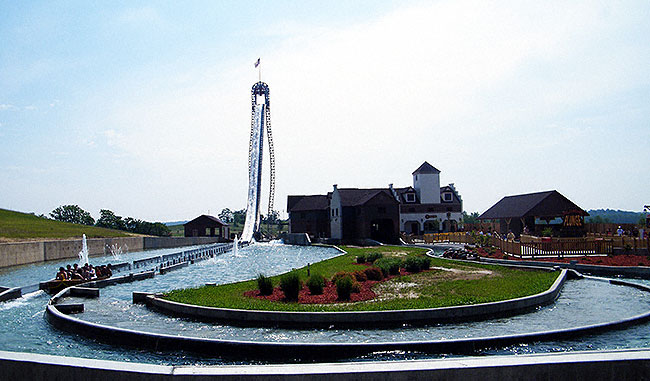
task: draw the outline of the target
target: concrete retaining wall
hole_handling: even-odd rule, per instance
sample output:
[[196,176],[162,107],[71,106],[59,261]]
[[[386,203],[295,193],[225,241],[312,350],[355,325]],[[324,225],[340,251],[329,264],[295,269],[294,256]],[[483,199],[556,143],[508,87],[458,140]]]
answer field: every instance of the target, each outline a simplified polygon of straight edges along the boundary
[[[4,267],[55,260],[74,258],[78,258],[78,254],[82,249],[82,239],[61,240],[13,243],[0,243],[0,268]],[[96,256],[108,254],[108,248],[115,245],[128,252],[155,249],[207,244],[218,242],[219,237],[139,237],[95,238],[86,240],[90,256]]]
[[618,351],[523,355],[470,357],[431,360],[340,363],[261,365],[209,366],[167,366],[23,353],[0,351],[0,366],[3,370],[3,377],[12,380],[24,379],[49,381],[54,380],[96,380],[101,381],[128,380],[143,380],[160,381],[193,379],[228,380],[321,380],[328,381],[334,378],[338,380],[445,380],[454,381],[477,380],[525,380],[530,379],[545,380],[582,379],[594,381],[605,380],[646,380],[650,371],[650,349]]
[[406,323],[411,324],[425,324],[463,320],[473,320],[518,313],[529,310],[541,305],[552,303],[558,296],[566,279],[566,270],[563,270],[549,290],[535,295],[503,301],[462,306],[411,310],[373,311],[325,312],[299,312],[246,310],[206,307],[173,302],[153,296],[147,297],[146,302],[147,306],[171,315],[180,316],[246,326],[285,326],[296,327],[349,326],[400,326]]

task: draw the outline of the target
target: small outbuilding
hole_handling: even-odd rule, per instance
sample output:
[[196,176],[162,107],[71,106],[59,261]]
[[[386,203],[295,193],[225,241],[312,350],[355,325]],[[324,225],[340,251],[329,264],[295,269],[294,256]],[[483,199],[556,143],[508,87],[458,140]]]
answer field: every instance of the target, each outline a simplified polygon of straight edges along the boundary
[[569,237],[584,236],[585,232],[584,225],[584,217],[589,214],[557,191],[549,191],[509,196],[505,197],[479,216],[479,220],[491,220],[499,222],[499,233],[503,235],[511,231],[517,236],[528,233],[540,236],[543,230],[549,228],[553,230],[554,235]]
[[225,239],[229,239],[229,224],[225,223],[216,217],[207,215],[202,215],[184,224],[184,233],[185,237],[219,237]]

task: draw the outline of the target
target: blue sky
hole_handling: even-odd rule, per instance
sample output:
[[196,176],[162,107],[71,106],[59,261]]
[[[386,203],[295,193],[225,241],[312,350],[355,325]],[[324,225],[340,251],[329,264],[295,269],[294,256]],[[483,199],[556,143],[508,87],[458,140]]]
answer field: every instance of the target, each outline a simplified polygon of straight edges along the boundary
[[505,195],[556,189],[584,208],[610,208],[640,211],[650,200],[650,2],[496,2],[474,1],[396,2],[359,1],[321,2],[1,2],[0,7],[0,208],[45,214],[62,204],[77,204],[98,218],[99,209],[110,209],[120,215],[159,221],[190,219],[198,214],[245,207],[248,136],[250,125],[250,88],[258,77],[252,63],[262,57],[262,78],[271,88],[272,119],[277,158],[277,210],[285,210],[287,194],[323,194],[337,184],[342,187],[410,186],[411,172],[426,160],[441,170],[442,184],[454,183],[463,197],[465,210],[482,212]]

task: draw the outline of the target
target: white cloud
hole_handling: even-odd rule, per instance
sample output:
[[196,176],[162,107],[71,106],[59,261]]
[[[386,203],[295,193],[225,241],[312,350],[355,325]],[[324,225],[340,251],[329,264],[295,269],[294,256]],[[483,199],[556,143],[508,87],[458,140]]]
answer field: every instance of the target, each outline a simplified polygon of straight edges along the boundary
[[7,110],[12,110],[17,109],[17,107],[11,104],[0,104],[0,111]]

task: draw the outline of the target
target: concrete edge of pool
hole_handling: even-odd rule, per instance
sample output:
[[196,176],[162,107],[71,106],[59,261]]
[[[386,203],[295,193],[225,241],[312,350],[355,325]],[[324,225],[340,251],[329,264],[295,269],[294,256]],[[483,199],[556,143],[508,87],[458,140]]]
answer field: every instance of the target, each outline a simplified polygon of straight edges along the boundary
[[567,278],[567,270],[563,269],[549,289],[537,294],[508,300],[470,305],[423,309],[379,311],[306,312],[249,310],[207,307],[174,302],[163,299],[153,294],[144,298],[145,304],[149,307],[166,314],[206,321],[227,323],[237,325],[255,326],[308,327],[344,326],[349,327],[366,327],[370,324],[385,326],[401,326],[405,324],[428,324],[453,320],[471,320],[484,319],[496,316],[511,315],[528,311],[540,306],[549,304],[556,300]]
[[[235,352],[238,358],[249,359],[313,359],[320,360],[340,358],[348,358],[376,352],[395,351],[409,351],[429,353],[442,353],[471,354],[478,350],[525,343],[567,339],[589,334],[618,329],[650,320],[650,311],[631,317],[614,321],[564,329],[508,335],[447,340],[366,343],[308,343],[244,341],[192,337],[155,333],[115,327],[86,321],[65,314],[58,310],[53,302],[46,306],[46,318],[49,323],[62,330],[86,336],[96,340],[116,345],[143,348],[161,351],[183,350],[210,356],[232,356]],[[650,287],[618,280],[614,284],[633,287],[650,293]]]
[[26,353],[0,351],[0,365],[6,379],[50,380],[55,379],[131,380],[210,379],[240,379],[270,380],[291,378],[296,379],[323,380],[335,377],[340,380],[377,379],[404,380],[434,379],[457,380],[477,379],[490,380],[542,378],[547,379],[633,380],[646,379],[650,371],[650,349],[628,349],[624,350],[479,357],[469,357],[428,360],[340,363],[263,365],[206,366],[169,366],[111,361]]

